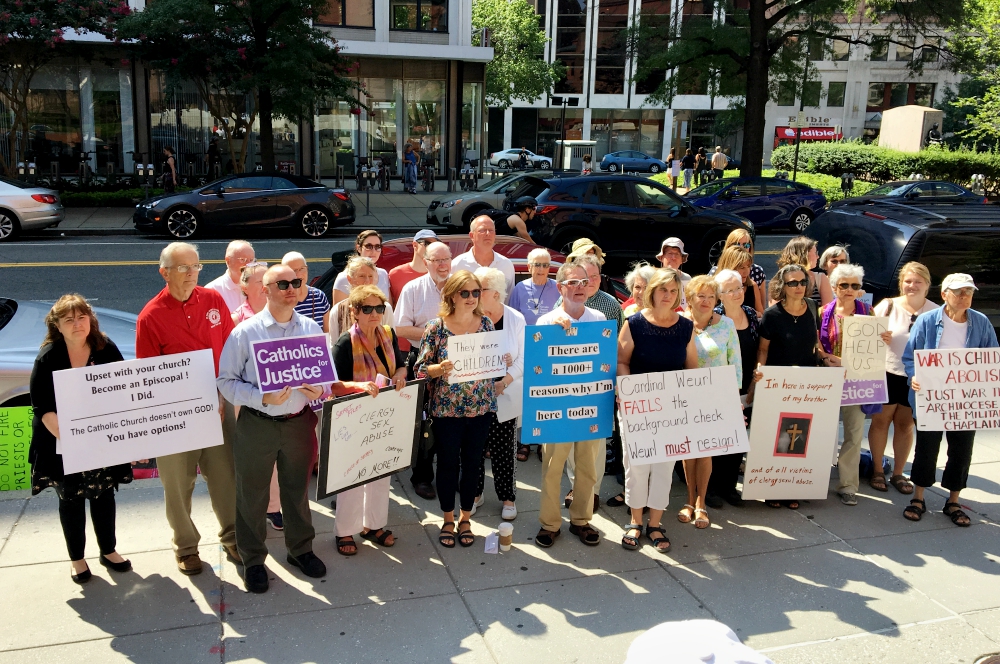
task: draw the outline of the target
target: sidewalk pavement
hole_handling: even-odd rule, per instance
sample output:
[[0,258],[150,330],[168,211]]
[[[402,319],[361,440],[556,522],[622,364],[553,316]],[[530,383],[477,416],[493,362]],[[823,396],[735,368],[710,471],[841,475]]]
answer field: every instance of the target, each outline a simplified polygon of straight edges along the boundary
[[[0,580],[6,607],[0,639],[0,662],[269,662],[622,662],[633,638],[664,621],[709,618],[728,624],[748,646],[763,651],[778,664],[905,662],[915,664],[971,663],[982,654],[1000,652],[1000,435],[993,432],[978,435],[969,488],[962,497],[974,525],[957,529],[941,512],[945,497],[939,487],[928,492],[929,511],[918,524],[902,519],[905,496],[862,488],[859,507],[845,507],[835,498],[804,502],[800,510],[769,509],[761,502],[711,511],[712,527],[704,531],[676,522],[675,512],[686,501],[678,482],[664,524],[674,549],[661,556],[645,541],[641,551],[627,552],[619,544],[627,511],[602,505],[593,522],[606,538],[595,548],[586,547],[564,528],[553,549],[541,549],[532,543],[538,524],[540,462],[517,463],[519,509],[512,552],[486,556],[482,537],[499,524],[500,505],[488,480],[485,504],[474,517],[475,547],[442,549],[436,540],[441,521],[437,504],[413,495],[406,471],[392,480],[389,525],[399,539],[386,550],[359,539],[359,554],[348,559],[335,553],[330,505],[314,503],[315,550],[330,569],[325,579],[310,580],[286,563],[282,535],[269,529],[271,591],[261,596],[244,593],[235,565],[227,562],[215,536],[217,528],[203,481],[197,484],[192,513],[203,535],[201,554],[207,565],[201,576],[185,577],[175,568],[159,480],[142,480],[122,488],[118,496],[118,551],[133,561],[134,572],[115,575],[89,560],[94,576],[84,587],[72,584],[53,491],[29,499],[25,492],[0,493]],[[603,478],[602,502],[621,489],[612,477]],[[664,662],[670,662],[671,643],[663,643]],[[88,554],[98,553],[91,534]]]

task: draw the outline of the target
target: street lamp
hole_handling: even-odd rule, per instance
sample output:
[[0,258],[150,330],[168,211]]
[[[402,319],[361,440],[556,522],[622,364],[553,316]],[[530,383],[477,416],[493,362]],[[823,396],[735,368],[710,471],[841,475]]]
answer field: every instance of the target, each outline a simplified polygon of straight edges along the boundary
[[559,169],[564,171],[564,158],[566,134],[565,122],[566,118],[566,110],[568,106],[577,107],[579,104],[579,97],[550,96],[550,105],[557,106],[561,106],[561,111],[560,132],[561,136],[559,150]]

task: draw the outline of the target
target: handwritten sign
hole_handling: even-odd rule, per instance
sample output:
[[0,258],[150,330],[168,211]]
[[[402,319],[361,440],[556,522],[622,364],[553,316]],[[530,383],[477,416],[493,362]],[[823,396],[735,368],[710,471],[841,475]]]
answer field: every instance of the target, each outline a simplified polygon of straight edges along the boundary
[[828,495],[831,461],[837,442],[841,392],[843,388],[844,372],[841,368],[815,368],[766,366],[761,368],[764,377],[756,384],[750,435],[750,450],[747,457],[742,494],[744,499],[824,499]]
[[528,326],[525,330],[524,378],[521,439],[524,444],[574,442],[608,437],[612,434],[613,422],[615,376],[617,368],[617,321],[578,323],[567,330],[558,325]]
[[106,467],[137,460],[220,445],[223,441],[212,350],[204,350],[53,372],[64,472],[72,473]]
[[1000,348],[970,348],[943,350],[915,350],[915,380],[922,389],[914,393],[916,410],[915,415],[919,431],[1000,430]]
[[888,317],[860,316],[844,317],[842,328],[842,346],[841,363],[847,373],[840,405],[881,404],[887,403],[888,397],[885,371],[886,345],[880,335],[888,330]]
[[448,336],[447,345],[447,358],[453,362],[454,368],[448,379],[449,384],[489,379],[502,378],[507,372],[507,366],[503,357],[507,353],[505,332],[501,331],[494,331],[463,335]]
[[622,437],[631,465],[639,465],[749,451],[749,443],[743,418],[735,367],[726,366],[708,368],[623,376],[618,377]]
[[335,382],[337,379],[330,352],[326,335],[317,334],[256,341],[251,344],[258,384],[263,393],[278,392],[288,386],[297,387],[304,383],[315,385]]
[[324,403],[317,488],[317,500],[403,470],[413,465],[419,447],[424,381],[413,381],[397,392],[393,387],[383,388],[375,399],[366,393],[352,395]]
[[31,471],[28,459],[28,454],[32,432],[33,409],[29,405],[20,407],[0,408],[0,491],[31,489]]

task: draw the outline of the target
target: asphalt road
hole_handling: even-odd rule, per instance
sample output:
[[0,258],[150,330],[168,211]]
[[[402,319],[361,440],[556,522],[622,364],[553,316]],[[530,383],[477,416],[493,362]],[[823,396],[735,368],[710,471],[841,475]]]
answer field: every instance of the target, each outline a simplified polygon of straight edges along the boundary
[[[65,293],[78,292],[97,306],[138,313],[147,301],[164,286],[157,269],[159,252],[166,244],[165,240],[125,236],[32,239],[0,245],[0,296],[21,300],[53,301]],[[258,259],[276,263],[287,251],[300,251],[309,261],[310,277],[319,275],[329,267],[331,252],[352,248],[353,238],[323,240],[265,239],[253,241]],[[199,281],[203,285],[218,276],[225,270],[223,262],[227,239],[198,241],[204,268]],[[758,238],[757,261],[769,275],[773,274],[778,253],[792,235],[762,235]]]

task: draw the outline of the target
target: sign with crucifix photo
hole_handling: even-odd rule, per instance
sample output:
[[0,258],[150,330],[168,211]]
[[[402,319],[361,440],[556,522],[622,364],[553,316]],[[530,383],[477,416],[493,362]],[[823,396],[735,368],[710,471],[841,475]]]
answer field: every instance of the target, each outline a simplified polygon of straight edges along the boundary
[[750,450],[747,456],[742,495],[744,499],[822,499],[828,496],[831,462],[838,439],[838,424],[844,378],[844,370],[836,368],[774,367],[765,366],[760,369],[764,377],[756,384],[750,433]]

